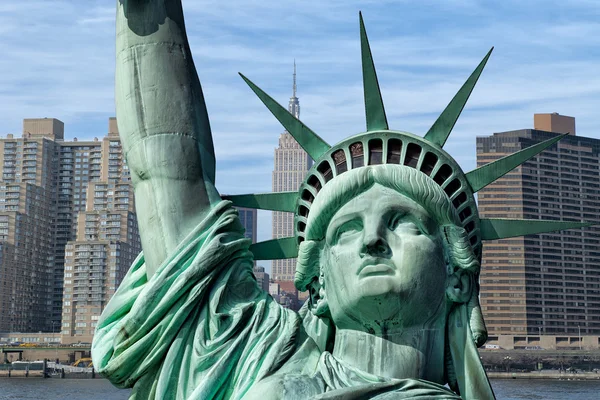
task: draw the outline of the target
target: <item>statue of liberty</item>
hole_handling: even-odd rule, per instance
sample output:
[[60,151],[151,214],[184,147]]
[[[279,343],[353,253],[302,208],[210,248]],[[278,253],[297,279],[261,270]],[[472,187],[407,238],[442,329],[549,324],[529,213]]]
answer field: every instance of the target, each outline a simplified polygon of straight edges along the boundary
[[[131,399],[491,399],[495,397],[476,352],[487,336],[478,300],[481,241],[584,226],[580,223],[553,221],[523,221],[479,218],[474,193],[559,140],[558,136],[465,174],[443,147],[488,59],[489,52],[424,136],[389,129],[362,17],[360,31],[367,131],[331,146],[246,78],[242,78],[315,161],[298,192],[220,196],[215,186],[215,156],[205,102],[188,43],[180,0],[118,0],[116,87],[117,116],[126,159],[132,175],[143,250],[100,317],[92,349],[94,366],[116,386],[133,388]],[[310,295],[299,313],[283,308],[258,287],[252,272],[253,259],[298,258],[295,286]],[[233,205],[295,213],[295,237],[252,244],[245,237]]]

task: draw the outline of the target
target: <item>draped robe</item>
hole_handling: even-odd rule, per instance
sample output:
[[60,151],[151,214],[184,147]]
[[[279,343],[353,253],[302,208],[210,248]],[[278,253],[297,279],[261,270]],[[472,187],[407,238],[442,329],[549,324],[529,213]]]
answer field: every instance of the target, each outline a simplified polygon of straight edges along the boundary
[[117,387],[133,389],[130,399],[269,399],[273,398],[358,399],[459,399],[458,395],[435,383],[412,379],[392,379],[375,376],[345,364],[317,345],[316,318],[305,309],[300,314],[282,307],[269,295],[259,288],[252,273],[253,257],[235,210],[228,201],[222,201],[211,209],[203,220],[162,264],[151,278],[147,278],[143,254],[139,255],[103,312],[97,326],[92,347],[94,366]]

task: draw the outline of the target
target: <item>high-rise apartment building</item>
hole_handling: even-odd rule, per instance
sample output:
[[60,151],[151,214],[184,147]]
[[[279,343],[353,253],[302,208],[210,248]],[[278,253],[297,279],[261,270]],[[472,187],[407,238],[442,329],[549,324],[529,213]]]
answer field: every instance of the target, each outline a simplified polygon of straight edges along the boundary
[[[483,249],[483,261],[481,277],[481,305],[490,334],[600,335],[600,230],[597,226],[552,233],[526,236],[485,242]],[[600,222],[600,140],[576,136],[574,118],[553,114],[535,114],[534,128],[497,133],[490,136],[477,138],[477,164],[480,166],[555,136],[559,133],[571,133],[567,137],[479,192],[478,199],[480,216],[490,218],[513,218]]]
[[48,313],[51,307],[53,286],[53,255],[54,245],[52,217],[53,199],[44,188],[28,183],[8,183],[0,182],[0,330],[9,331],[35,331],[43,329],[51,322]]
[[[283,132],[279,138],[279,146],[275,149],[274,168],[272,180],[272,192],[297,191],[312,163],[309,156],[288,132]],[[273,239],[294,236],[294,213],[278,212],[272,212],[272,229]],[[296,267],[296,259],[286,259],[272,261],[271,277],[276,280],[293,281]],[[296,67],[294,63],[293,88],[293,94],[289,101],[288,109],[295,117],[299,119],[300,111],[299,99],[296,95]]]
[[129,173],[123,159],[115,118],[109,119],[109,134],[103,140],[81,141],[64,141],[64,124],[56,119],[44,118],[40,119],[25,119],[23,123],[23,134],[20,139],[10,135],[0,141],[0,331],[35,331],[48,330],[57,331],[61,325],[65,252],[67,243],[76,239],[78,213],[86,210],[88,183],[112,180],[129,182]]
[[69,341],[91,342],[96,325],[102,311],[118,287],[132,263],[141,251],[141,245],[135,213],[133,187],[129,182],[121,180],[106,180],[89,183],[86,210],[78,214],[76,229],[77,233],[75,241],[69,241],[65,248],[64,282],[62,318],[63,343]]
[[53,304],[53,320],[60,321],[62,312],[63,282],[63,268],[65,257],[65,247],[68,241],[75,240],[77,233],[77,219],[79,213],[86,210],[86,203],[88,199],[88,183],[101,181],[105,182],[109,180],[130,182],[130,175],[124,160],[117,125],[115,118],[109,118],[108,133],[101,141],[95,138],[91,141],[79,141],[76,137],[73,141],[60,143],[59,164],[57,215],[56,240],[55,251],[55,294]]
[[23,134],[21,138],[15,138],[12,134],[0,140],[0,244],[3,248],[3,255],[0,265],[0,330],[25,331],[49,330],[52,323],[52,307],[55,296],[54,282],[56,261],[54,252],[56,243],[56,237],[54,232],[57,188],[58,166],[57,154],[64,136],[64,124],[56,119],[26,119],[23,124]]

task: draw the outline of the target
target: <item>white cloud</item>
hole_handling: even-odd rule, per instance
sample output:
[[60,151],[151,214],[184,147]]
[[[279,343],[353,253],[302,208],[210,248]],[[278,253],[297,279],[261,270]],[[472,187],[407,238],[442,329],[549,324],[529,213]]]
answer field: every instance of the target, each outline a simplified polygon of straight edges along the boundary
[[[364,129],[357,10],[363,11],[391,127],[423,134],[491,46],[497,47],[447,146],[466,170],[474,167],[475,137],[505,130],[532,127],[533,112],[558,112],[577,117],[578,135],[598,137],[597,111],[600,107],[599,43],[600,39],[599,7],[596,1],[570,1],[548,8],[544,2],[482,2],[471,0],[443,2],[309,0],[304,2],[202,0],[183,2],[190,42],[203,85],[211,119],[217,156],[219,186],[229,193],[270,190],[273,151],[282,128],[236,74],[240,70],[285,106],[290,95],[292,59],[298,62],[298,83],[303,121],[331,143]],[[56,117],[66,122],[67,136],[90,137],[104,135],[107,117],[114,115],[114,5],[103,0],[24,1],[0,5],[0,121],[0,135],[20,132],[22,117]],[[261,236],[271,231],[265,213],[261,213]]]

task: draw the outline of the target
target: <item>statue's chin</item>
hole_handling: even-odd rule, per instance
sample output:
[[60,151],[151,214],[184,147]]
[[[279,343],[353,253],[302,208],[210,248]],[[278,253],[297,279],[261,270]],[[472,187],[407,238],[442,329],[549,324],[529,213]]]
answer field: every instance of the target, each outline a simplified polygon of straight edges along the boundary
[[362,292],[359,296],[355,295],[347,299],[337,310],[331,309],[336,327],[341,328],[361,329],[361,327],[372,327],[375,329],[384,321],[396,322],[400,320],[403,312],[400,300],[397,293],[383,291],[381,290],[372,290],[370,294],[369,291]]

